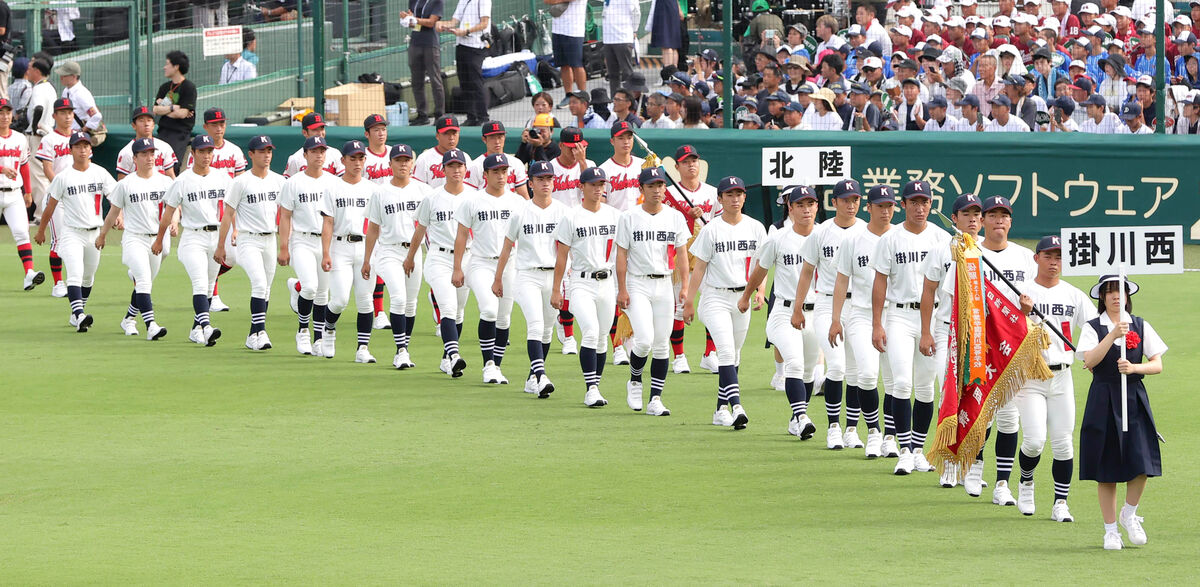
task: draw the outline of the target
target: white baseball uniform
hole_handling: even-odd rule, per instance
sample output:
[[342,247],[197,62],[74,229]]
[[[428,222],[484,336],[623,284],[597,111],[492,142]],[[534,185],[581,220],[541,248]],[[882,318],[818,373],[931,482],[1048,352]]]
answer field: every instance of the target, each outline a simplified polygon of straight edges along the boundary
[[[378,153],[374,152],[368,147],[366,150],[363,177],[374,183],[379,184],[390,182],[392,177],[392,173],[390,165],[390,149],[385,145],[382,152]],[[334,151],[339,154],[338,160],[340,165],[340,152]],[[327,153],[327,161],[329,156]]]
[[91,287],[100,259],[100,251],[94,246],[99,227],[103,225],[102,200],[114,190],[116,182],[106,170],[96,164],[89,164],[86,170],[80,171],[72,167],[55,177],[48,190],[48,197],[58,202],[55,214],[59,221],[58,251],[67,272],[66,281],[67,286]]
[[305,173],[294,175],[283,182],[278,201],[279,207],[291,211],[291,230],[288,246],[290,263],[301,285],[300,297],[314,301],[315,305],[327,305],[329,297],[329,273],[322,269],[322,252],[321,235],[323,223],[320,213],[321,200],[329,193],[329,184],[337,179],[324,172],[316,179]]
[[[506,181],[507,190],[514,191],[519,187],[527,184],[528,179],[526,166],[521,160],[512,155],[505,155],[510,165]],[[481,191],[485,189],[487,183],[482,164],[488,155],[484,154],[475,158],[468,166],[467,178],[469,179],[468,184]]]
[[562,202],[552,199],[547,207],[543,208],[532,200],[525,203],[512,218],[508,226],[506,238],[515,244],[509,263],[516,266],[515,299],[525,317],[527,329],[526,341],[536,340],[546,344],[551,342],[557,312],[550,304],[550,298],[553,292],[553,273],[557,258],[557,240],[555,236],[557,228],[571,210]]
[[751,316],[750,312],[739,312],[737,303],[746,287],[754,256],[760,245],[766,238],[766,232],[760,221],[744,215],[737,224],[728,224],[723,217],[715,218],[701,229],[688,250],[699,260],[707,263],[701,286],[701,295],[696,314],[708,329],[716,347],[719,366],[736,366],[747,333]]
[[[177,162],[177,158],[172,147],[161,139],[153,138],[156,151],[154,163],[155,169],[164,174],[169,170],[173,170]],[[118,174],[129,175],[137,172],[132,147],[134,141],[130,140],[118,153],[115,168]]]
[[220,219],[223,202],[231,181],[230,176],[224,171],[210,168],[205,175],[199,175],[190,167],[181,173],[168,190],[164,200],[166,204],[180,210],[180,224],[183,230],[178,247],[178,257],[188,274],[192,287],[192,295],[211,296],[220,265],[213,259],[216,249]]
[[605,172],[607,179],[605,190],[606,203],[617,210],[622,212],[638,205],[641,196],[640,191],[639,175],[645,160],[631,155],[631,162],[627,165],[620,165],[611,157],[599,166]]
[[[231,179],[247,169],[247,161],[242,150],[230,141],[223,139],[221,145],[214,148],[214,155],[210,167],[215,170],[225,172]],[[185,167],[192,169],[194,162],[194,156],[190,151]]]
[[[844,240],[835,257],[835,262],[838,273],[849,277],[849,315],[843,318],[843,331],[847,355],[853,357],[857,374],[854,384],[864,391],[876,391],[881,370],[886,390],[892,386],[890,366],[885,355],[883,362],[873,344],[872,290],[876,274],[873,259],[880,237],[865,227]],[[882,320],[886,325],[889,309],[884,309]],[[896,225],[888,227],[888,232],[896,230]]]
[[[340,151],[329,145],[326,149],[324,169],[329,174],[340,177],[344,174],[345,170],[342,161],[342,155]],[[307,163],[304,154],[304,149],[300,148],[288,158],[283,175],[285,179],[301,174],[307,169]]]
[[[27,211],[22,191],[24,183],[20,171],[21,166],[29,163],[29,141],[25,135],[10,129],[7,137],[0,137],[0,166],[17,171],[16,176],[11,179],[0,173],[0,203],[4,218],[12,233],[15,244],[21,245],[30,243]],[[54,237],[53,224],[51,223],[52,249]]]
[[581,346],[592,349],[601,354],[607,351],[608,339],[606,335],[616,309],[615,244],[619,211],[610,205],[601,203],[599,211],[591,212],[582,206],[572,209],[561,219],[555,232],[557,242],[570,249],[569,281],[567,288],[572,311],[581,329]]
[[570,207],[577,207],[581,205],[582,197],[579,178],[583,169],[597,166],[589,159],[569,167],[562,163],[561,156],[549,161],[554,173],[552,197]]
[[286,179],[268,169],[266,177],[260,178],[251,171],[240,175],[232,181],[223,202],[235,210],[238,229],[237,264],[245,270],[249,279],[251,297],[269,301],[271,285],[276,271],[278,250],[277,235],[278,201]]
[[326,197],[322,198],[319,208],[323,217],[333,218],[332,237],[329,254],[331,259],[329,311],[339,315],[347,308],[352,287],[357,313],[373,313],[374,273],[367,279],[362,278],[361,271],[365,255],[366,209],[377,184],[362,178],[353,184],[343,178],[330,181]]
[[[427,149],[419,155],[414,163],[413,177],[427,184],[432,188],[442,187],[445,183],[445,174],[443,170],[442,163],[445,152],[435,146]],[[482,183],[482,179],[474,174],[475,168],[468,163],[464,179],[464,183],[467,189],[476,189],[477,185]],[[478,170],[482,170],[481,164]]]
[[158,274],[165,252],[155,255],[150,251],[158,233],[165,196],[173,181],[168,177],[156,172],[150,178],[144,179],[133,173],[117,182],[108,197],[110,204],[124,212],[124,230],[122,238],[122,261],[128,268],[134,283],[134,292],[145,294],[151,293],[153,280]]
[[[70,152],[69,135],[63,135],[56,130],[43,137],[29,164],[42,168],[42,161],[47,161],[51,163],[51,168],[55,176],[71,166],[74,162]],[[50,242],[51,252],[57,252],[57,242],[54,219],[50,218],[47,223],[51,237]],[[46,203],[46,194],[43,194],[42,201],[37,203],[40,209],[44,210]],[[168,248],[164,247],[164,254]]]
[[[367,219],[380,227],[380,232],[373,254],[373,265],[378,276],[382,277],[386,283],[404,284],[403,288],[394,285],[389,298],[389,313],[402,314],[412,319],[415,315],[423,271],[423,257],[418,244],[411,242],[417,221],[417,209],[431,190],[423,183],[412,180],[403,188],[394,185],[390,182],[376,186],[367,210]],[[403,264],[412,245],[418,247],[414,257],[414,268],[410,276],[404,273]]]
[[[811,287],[817,295],[813,314],[818,341],[825,360],[825,373],[828,380],[839,382],[858,379],[852,361],[847,355],[844,345],[831,346],[827,335],[832,322],[833,296],[837,273],[835,257],[845,239],[866,225],[861,219],[854,218],[848,228],[838,225],[835,218],[830,218],[818,226],[805,242],[801,252],[804,262],[814,268],[815,272]],[[843,304],[842,314],[839,318],[843,323],[848,319],[850,304]]]
[[470,262],[462,261],[466,284],[474,294],[479,311],[480,320],[494,322],[499,329],[509,329],[515,290],[516,264],[510,263],[506,266],[502,280],[504,296],[498,299],[492,291],[492,285],[496,275],[497,264],[511,220],[523,206],[527,200],[506,189],[501,195],[495,196],[484,191],[470,191],[459,198],[455,212],[455,217],[460,225],[470,230],[472,234]]
[[[785,377],[812,382],[819,354],[819,347],[811,316],[813,301],[803,301],[806,322],[804,330],[796,330],[791,323],[791,317],[796,303],[795,296],[800,276],[802,264],[801,250],[808,236],[798,234],[791,225],[770,232],[760,247],[755,257],[759,266],[768,270],[774,267],[774,284],[775,298],[768,317],[766,327],[766,338],[777,347],[782,358]],[[810,288],[809,297],[814,296]]]
[[[444,185],[431,191],[420,204],[417,211],[417,222],[426,228],[428,253],[425,259],[424,276],[438,303],[442,318],[453,318],[458,324],[463,321],[466,301],[470,290],[466,285],[455,288],[451,282],[454,262],[454,248],[459,224],[455,216],[455,211],[461,198],[467,197],[474,191],[464,185],[463,191],[456,195],[446,191]],[[468,238],[467,249],[462,258],[464,266],[469,265],[471,258],[470,248],[471,242]]]
[[640,357],[651,355],[656,359],[668,359],[670,354],[669,340],[676,303],[671,277],[675,269],[676,249],[685,246],[690,235],[683,215],[673,208],[665,206],[657,213],[651,214],[639,206],[623,212],[618,222],[617,246],[627,251],[626,291],[630,299],[626,312],[634,332],[630,345],[630,352]]

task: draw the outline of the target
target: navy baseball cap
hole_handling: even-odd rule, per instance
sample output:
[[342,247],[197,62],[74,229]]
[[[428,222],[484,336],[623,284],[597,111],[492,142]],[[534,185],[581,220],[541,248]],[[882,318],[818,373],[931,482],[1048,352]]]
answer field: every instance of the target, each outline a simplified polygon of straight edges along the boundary
[[618,121],[613,124],[610,130],[610,136],[615,137],[625,133],[634,134],[634,127],[627,121],[621,120],[623,121]]
[[933,97],[926,103],[929,108],[948,108],[948,102],[944,96],[939,95]]
[[698,94],[702,97],[707,96],[710,90],[711,89],[707,83],[702,80],[694,82],[693,87],[693,91]]
[[844,179],[834,185],[832,198],[861,197],[861,187],[859,181],[852,179]]
[[876,205],[886,203],[895,204],[895,195],[892,187],[885,184],[873,185],[868,191],[867,196],[868,203]]
[[63,110],[73,110],[74,108],[69,98],[60,98],[54,101],[53,106],[54,111]]
[[537,177],[554,176],[554,171],[550,163],[546,161],[534,161],[529,164],[528,173],[528,177]]
[[133,109],[130,120],[134,122],[139,118],[143,116],[147,116],[153,118],[154,114],[148,107],[144,106],[139,106]]
[[132,144],[131,148],[133,153],[136,154],[143,152],[157,150],[153,139],[149,138],[143,138],[141,139],[136,139]]
[[953,204],[952,213],[956,214],[968,208],[973,207],[979,208],[982,212],[982,204],[977,196],[971,193],[964,193],[956,198]]
[[411,159],[414,158],[414,153],[412,147],[406,144],[398,144],[391,147],[389,155],[389,159],[395,159],[401,157],[407,157]]
[[306,139],[302,149],[306,151],[319,148],[323,149],[328,147],[327,142],[324,137],[315,136]]
[[677,163],[689,157],[695,157],[699,158],[699,152],[691,145],[681,145],[675,152],[674,159]]
[[740,177],[734,176],[728,176],[719,181],[718,194],[723,194],[731,190],[738,189],[744,191],[746,190],[746,186],[744,182]]
[[922,197],[932,199],[930,188],[928,182],[918,180],[914,180],[907,183],[904,187],[902,193],[902,199],[907,199],[915,197]]
[[859,94],[870,95],[871,91],[870,87],[864,84],[858,82],[851,84],[850,93],[853,94]]
[[639,185],[644,186],[654,183],[666,183],[666,176],[663,170],[659,167],[656,166],[643,169],[639,175]]
[[789,102],[784,108],[785,111],[790,111],[794,112],[803,113],[805,109],[800,103],[796,102]]
[[686,73],[677,71],[671,77],[668,81],[668,84],[678,84],[690,88],[692,85],[692,81]]
[[222,109],[213,107],[205,111],[203,117],[203,123],[227,122],[227,119]]
[[963,99],[955,102],[955,105],[959,107],[967,106],[971,106],[977,109],[981,106],[978,97],[973,94],[967,94],[969,95],[964,95]]
[[1120,119],[1123,121],[1129,121],[1141,116],[1142,112],[1141,105],[1135,101],[1129,101],[1122,106],[1120,112]]
[[1069,116],[1072,115],[1076,108],[1076,102],[1068,96],[1062,95],[1052,101],[1051,105],[1059,107],[1063,112]]
[[1106,107],[1106,99],[1102,95],[1098,94],[1092,94],[1084,101],[1080,104],[1093,105],[1102,107]]
[[910,85],[920,86],[920,81],[916,78],[909,77],[901,81],[902,86],[907,84]]
[[580,183],[585,184],[597,182],[603,182],[607,181],[606,173],[600,167],[591,167],[582,171],[580,177]]
[[248,144],[248,150],[252,151],[257,150],[261,150],[274,147],[272,140],[268,135],[258,135],[251,138]]
[[[843,94],[847,93],[847,87],[844,81],[838,81],[830,84],[827,87],[832,90],[834,94]],[[783,95],[786,97],[786,94]]]
[[[69,143],[70,147],[81,142],[91,144],[91,138],[87,133],[80,131],[75,131],[70,136]],[[206,135],[201,135],[209,139],[210,145],[211,149],[211,138]]]
[[1000,94],[995,96],[989,100],[989,104],[996,106],[1003,106],[1011,109],[1012,104],[1010,99],[1006,95]]
[[766,101],[788,101],[786,94],[782,95],[781,96],[781,92],[777,92],[773,93],[769,93],[765,98]]
[[1094,90],[1094,85],[1092,80],[1085,76],[1081,76],[1075,80],[1071,87],[1085,91],[1087,94],[1091,94]]
[[344,143],[341,151],[343,156],[350,156],[359,154],[366,155],[366,145],[363,141],[357,140],[351,140]]
[[1060,237],[1055,235],[1047,236],[1040,239],[1035,248],[1035,253],[1039,253],[1050,250],[1061,250],[1061,244]]
[[699,56],[703,59],[716,62],[720,60],[718,54],[715,50],[711,49],[705,49],[700,52]]
[[369,130],[375,126],[380,125],[387,125],[386,119],[382,116],[378,114],[371,114],[364,119],[363,127],[365,131]]
[[488,171],[503,167],[509,167],[509,162],[507,156],[502,153],[487,155],[483,163],[483,170]]
[[817,200],[818,198],[815,191],[811,186],[805,185],[799,185],[792,188],[786,195],[786,200],[790,203],[795,203],[807,199]]
[[312,130],[318,128],[322,128],[326,126],[326,124],[321,114],[315,112],[311,112],[303,117],[301,124],[301,127],[305,130]]
[[982,211],[986,213],[997,209],[1001,209],[1005,210],[1011,214],[1013,210],[1009,199],[1002,196],[995,195],[986,199],[983,206]]
[[560,132],[559,141],[560,139],[560,145],[570,148],[581,144],[586,147],[587,143],[584,139],[580,129],[572,126],[563,128]]
[[753,98],[745,98],[742,103],[742,105],[757,112],[759,108],[757,100]]
[[456,162],[465,165],[467,164],[467,158],[464,152],[458,149],[449,149],[443,156],[442,162],[443,166],[453,162]]
[[[192,140],[191,145],[193,150],[210,149],[215,149],[215,144],[212,138],[206,134],[196,135]],[[72,141],[74,141],[74,137],[73,135]]]
[[488,121],[483,124],[481,133],[483,137],[499,134],[505,134],[505,128],[502,122],[491,120],[493,121]]
[[1003,81],[1005,85],[1019,87],[1024,87],[1026,83],[1026,78],[1013,75],[1009,75],[1004,77]]

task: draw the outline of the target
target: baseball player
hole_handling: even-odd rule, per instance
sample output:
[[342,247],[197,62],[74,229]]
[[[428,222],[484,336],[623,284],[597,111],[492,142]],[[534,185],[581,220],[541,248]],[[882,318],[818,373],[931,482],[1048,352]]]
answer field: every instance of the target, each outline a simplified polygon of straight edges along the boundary
[[335,352],[336,326],[342,312],[348,306],[352,286],[357,310],[357,345],[355,363],[375,363],[377,359],[368,352],[374,313],[372,297],[376,279],[371,275],[363,278],[360,271],[365,259],[366,210],[376,185],[361,176],[365,161],[366,145],[362,140],[350,140],[342,147],[344,174],[341,179],[330,179],[328,196],[321,199],[322,231],[322,269],[330,273],[330,292],[322,347],[326,358],[333,358]]
[[[504,125],[498,121],[487,121],[481,126],[482,138],[485,148],[485,152],[473,160],[468,171],[468,184],[477,189],[482,190],[486,185],[486,179],[484,175],[483,163],[487,156],[504,153],[506,138]],[[515,157],[509,154],[509,174],[505,179],[507,188],[527,200],[530,198],[526,166]]]
[[[390,324],[396,349],[392,365],[397,369],[415,368],[408,351],[408,346],[415,320],[417,300],[422,278],[422,260],[419,243],[413,240],[419,206],[431,190],[424,184],[412,178],[414,151],[409,145],[399,144],[390,148],[390,164],[392,175],[388,183],[376,186],[367,213],[368,224],[361,273],[365,280],[371,273],[373,258],[375,271],[387,282],[395,284],[389,298]],[[414,268],[406,274],[403,264],[410,250],[415,250]]]
[[[635,128],[625,120],[614,123],[610,131],[610,139],[614,152],[613,156],[600,165],[600,169],[604,170],[607,180],[605,187],[605,202],[621,213],[639,204],[640,192],[637,177],[646,160],[632,155]],[[623,346],[614,346],[614,364],[628,364],[628,357]],[[689,372],[685,356],[682,361],[683,372],[677,369],[676,373]],[[609,336],[615,335],[616,325],[616,316]]]
[[[554,309],[551,304],[552,296],[557,291],[553,280],[558,252],[555,234],[558,226],[570,209],[552,196],[555,179],[553,165],[544,161],[530,162],[529,173],[532,197],[510,220],[503,248],[497,266],[497,275],[493,283],[493,293],[501,297],[505,292],[505,285],[501,277],[506,271],[515,246],[516,277],[513,281],[513,295],[525,318],[527,330],[526,339],[530,368],[523,390],[545,400],[555,390],[554,385],[545,373],[545,358],[549,350],[553,328]],[[594,172],[589,178],[597,182]]]
[[[73,162],[69,143],[74,115],[73,106],[67,98],[54,100],[54,129],[41,138],[33,158],[32,165],[38,166],[47,180],[52,181],[57,174],[72,166]],[[56,234],[53,218],[42,217],[50,224],[50,250],[48,258],[53,284],[51,295],[55,297],[66,297],[66,286],[62,279],[62,261],[57,252]],[[44,193],[43,198],[38,205],[43,211],[46,205]],[[119,216],[117,222],[118,229],[123,225]]]
[[[862,228],[865,223],[856,217],[860,207],[861,189],[859,181],[846,178],[835,185],[832,193],[836,216],[823,222],[805,242],[802,251],[803,265],[795,299],[804,299],[811,284],[818,295],[814,311],[814,329],[825,360],[825,382],[823,387],[828,421],[827,449],[863,448],[856,429],[860,407],[858,389],[855,385],[845,385],[846,400],[847,428],[845,435],[839,427],[844,380],[857,380],[852,357],[847,357],[844,346],[832,346],[826,334],[832,322],[833,296],[837,272],[835,261],[836,253],[847,236]],[[793,316],[803,321],[803,313],[793,310]],[[840,319],[847,319],[845,304]]]
[[[457,118],[447,115],[438,118],[435,122],[435,133],[436,145],[423,151],[418,156],[414,166],[413,177],[433,189],[441,188],[445,182],[445,175],[442,165],[442,160],[446,152],[457,149],[460,136],[460,130]],[[440,324],[442,314],[434,291],[430,289],[429,295],[433,311],[435,322]],[[472,189],[476,181],[467,181],[473,169],[467,168],[463,183]]]
[[672,292],[671,273],[675,274],[686,292],[689,285],[687,243],[689,234],[683,214],[662,204],[666,194],[666,175],[660,167],[644,168],[639,175],[642,204],[623,213],[618,221],[616,270],[618,282],[617,304],[627,313],[634,331],[630,345],[630,379],[627,385],[627,405],[636,412],[642,409],[642,372],[648,358],[652,357],[650,370],[651,382],[650,398],[645,411],[651,416],[669,416],[670,412],[663,404],[661,398],[668,370],[669,340],[672,319],[677,301]]
[[[579,129],[575,127],[565,127],[560,133],[561,154],[550,162],[555,174],[554,178],[553,197],[571,208],[577,207],[581,204],[580,175],[583,170],[597,165],[586,157],[587,143]],[[569,299],[565,299],[559,311],[555,332],[562,347],[562,355],[577,354],[577,344],[574,338],[574,322],[569,307]]]
[[[70,143],[74,165],[55,178],[48,189],[48,198],[43,217],[51,217],[59,206],[63,208],[58,229],[58,247],[67,270],[67,286],[71,312],[70,324],[80,332],[86,332],[93,322],[93,317],[83,312],[91,292],[95,274],[100,260],[100,251],[94,246],[98,231],[103,223],[102,211],[102,199],[111,194],[116,182],[109,173],[100,166],[91,164],[92,147],[89,135],[82,132],[72,133]],[[39,246],[45,242],[45,223],[42,223],[34,238]],[[14,178],[5,173],[8,180]],[[9,133],[11,137],[20,133]],[[4,105],[0,102],[0,112]]]
[[[664,203],[682,213],[687,223],[690,236],[696,234],[696,222],[707,223],[720,213],[716,187],[700,182],[701,159],[696,149],[690,145],[682,145],[675,152],[676,169],[681,180],[669,186]],[[684,325],[681,307],[678,307],[673,318],[671,341],[672,351],[674,355],[673,367],[674,373],[688,373],[690,369],[684,350]],[[700,364],[701,368],[717,374],[716,348],[708,328],[705,328],[706,347]],[[680,285],[675,283],[676,293],[678,295]]]
[[[713,425],[731,426],[736,430],[745,429],[749,420],[741,404],[737,366],[751,317],[748,305],[742,306],[739,301],[746,290],[753,258],[767,234],[760,221],[741,214],[745,199],[745,185],[741,177],[729,176],[721,180],[718,190],[722,213],[702,228],[689,248],[696,261],[683,303],[685,323],[690,323],[697,314],[693,301],[703,285],[703,293],[699,305],[699,316],[711,333],[717,349],[719,370],[717,407],[713,417]],[[765,284],[759,283],[752,307],[759,310],[765,301]]]
[[[424,265],[424,276],[440,305],[440,333],[445,348],[439,369],[455,378],[460,377],[467,364],[459,353],[458,341],[469,289],[464,286],[455,286],[452,282],[455,257],[454,248],[458,233],[458,224],[455,213],[460,197],[470,189],[463,183],[468,161],[466,154],[459,149],[449,149],[443,156],[442,168],[445,173],[445,184],[429,193],[417,208],[417,224],[413,236],[414,242],[426,241],[429,248]],[[418,247],[411,247],[404,262],[405,273],[412,274]]]
[[[320,113],[311,112],[303,117],[301,123],[301,134],[304,139],[315,136],[326,138],[326,123]],[[303,147],[302,147],[288,157],[283,175],[285,179],[304,172],[307,166]],[[339,177],[345,173],[340,152],[335,147],[327,146],[324,168],[326,172]]]
[[[210,108],[203,113],[203,129],[211,138],[215,146],[211,168],[226,173],[232,179],[245,171],[247,164],[244,154],[238,146],[224,139],[227,127],[227,118],[221,108]],[[220,276],[231,270],[236,259],[236,255],[226,257],[226,263],[219,264],[217,279],[213,283],[211,311],[218,312],[228,311],[229,307],[222,301],[218,294],[218,281]],[[235,248],[237,237],[236,225],[225,241],[226,248]],[[189,153],[186,166],[192,168],[195,153]],[[219,203],[218,217],[223,220],[224,206]]]
[[[872,260],[876,273],[872,289],[872,318],[873,344],[878,351],[886,352],[893,379],[892,389],[885,389],[896,428],[896,438],[884,437],[884,455],[897,453],[899,459],[893,473],[906,476],[915,469],[923,472],[933,470],[923,455],[923,445],[933,413],[935,365],[932,357],[920,352],[920,300],[922,285],[921,264],[932,248],[949,247],[949,233],[927,222],[932,202],[929,184],[923,181],[912,181],[904,186],[901,205],[905,212],[905,223],[881,237]],[[915,390],[916,409],[910,402]],[[883,314],[886,307],[887,312],[886,323]]]
[[[891,223],[895,208],[895,197],[891,187],[886,185],[875,185],[867,193],[867,210],[870,216],[869,222],[861,229],[845,237],[835,257],[837,276],[833,292],[830,325],[828,331],[820,334],[827,337],[830,347],[844,342],[847,361],[853,360],[854,373],[847,372],[858,389],[862,416],[868,430],[864,453],[869,460],[882,456],[884,435],[880,432],[878,382],[881,370],[886,389],[892,385],[891,371],[886,359],[881,361],[879,352],[872,344],[872,292],[876,274],[872,258],[881,237],[895,228]],[[885,418],[885,433],[895,436],[894,426]],[[845,311],[848,299],[850,310]]]
[[[375,184],[380,185],[388,183],[391,178],[391,164],[387,142],[388,134],[386,120],[380,115],[374,114],[367,117],[364,122],[364,132],[368,142],[365,159],[364,177]],[[387,315],[383,310],[383,295],[385,283],[381,276],[377,276],[373,292],[374,329],[390,329],[390,323]]]
[[607,401],[600,393],[599,386],[605,364],[607,347],[604,329],[610,324],[609,317],[614,315],[616,305],[615,258],[613,247],[620,211],[603,201],[611,182],[602,169],[590,168],[581,173],[582,206],[570,210],[559,222],[554,236],[559,244],[551,290],[551,305],[556,308],[562,305],[561,283],[569,265],[570,278],[567,297],[573,300],[573,314],[577,318],[581,332],[579,358],[585,385],[584,404],[589,407],[607,406]]
[[221,222],[214,261],[225,266],[227,254],[226,239],[236,217],[239,231],[235,253],[238,257],[237,264],[245,270],[250,283],[250,330],[245,343],[246,348],[253,350],[265,350],[273,347],[264,326],[278,258],[277,226],[278,200],[286,179],[270,170],[274,146],[269,136],[261,135],[251,138],[247,146],[252,169],[233,179],[222,203],[226,209]]
[[156,158],[154,162],[157,170],[161,173],[171,178],[175,177],[174,167],[177,163],[177,158],[172,148],[164,141],[153,136],[155,124],[153,112],[147,106],[139,106],[133,109],[131,117],[131,125],[135,133],[135,137],[119,151],[116,162],[116,169],[118,181],[127,175],[134,173],[136,169],[132,147],[134,141],[142,138],[151,139],[155,144]]
[[[33,202],[30,187],[28,163],[29,140],[24,135],[11,129],[12,115],[12,108],[7,98],[0,98],[0,204],[3,208],[3,215],[17,247],[18,255],[25,272],[23,288],[27,291],[44,282],[45,277],[43,273],[34,269],[32,248],[29,238],[29,227],[27,209]],[[54,266],[53,257],[50,265]]]
[[[1050,518],[1057,522],[1073,522],[1067,502],[1073,471],[1073,433],[1075,418],[1075,405],[1071,366],[1075,357],[1057,336],[1050,336],[1051,346],[1042,353],[1053,375],[1049,380],[1027,380],[1014,401],[1018,407],[1022,431],[1022,443],[1019,458],[1021,481],[1018,489],[1017,508],[1023,514],[1029,516],[1035,513],[1034,471],[1038,465],[1048,433],[1053,456],[1052,473],[1054,484],[1054,499]],[[1034,259],[1037,266],[1036,278],[1025,282],[1023,291],[1059,332],[1071,337],[1097,314],[1088,296],[1076,287],[1060,280],[1062,261],[1061,244],[1058,236],[1045,236],[1038,242]]]
[[213,258],[216,252],[221,212],[219,210],[231,182],[228,173],[209,167],[215,148],[213,139],[207,134],[195,136],[192,141],[192,165],[173,182],[164,199],[164,207],[157,236],[150,250],[155,254],[162,253],[164,240],[176,210],[180,210],[180,223],[183,229],[178,246],[178,257],[189,277],[192,288],[192,303],[195,315],[189,341],[213,347],[222,332],[210,325],[210,297],[221,265]]
[[297,295],[298,331],[295,338],[297,351],[304,355],[324,356],[321,343],[329,295],[329,273],[322,268],[322,251],[321,236],[324,224],[320,214],[321,200],[328,195],[332,176],[323,170],[327,144],[323,136],[310,136],[304,143],[306,166],[304,171],[285,180],[279,196],[279,243],[278,263],[283,266],[292,265],[301,288]]
[[119,217],[124,216],[124,233],[121,241],[123,262],[128,268],[134,287],[129,307],[120,324],[126,335],[138,336],[136,319],[139,314],[147,327],[147,340],[154,341],[166,336],[167,330],[156,323],[151,296],[153,281],[159,271],[164,255],[151,253],[151,246],[157,234],[164,197],[172,183],[172,179],[158,172],[156,144],[152,137],[134,140],[131,150],[134,154],[134,172],[117,181],[108,198],[111,206],[94,244],[98,251],[104,248],[107,234],[116,224]]
[[[801,301],[793,300],[792,311],[798,304],[805,317],[804,328],[799,330],[803,346],[803,371],[802,380],[804,391],[802,413],[806,422],[811,423],[807,415],[807,405],[817,387],[823,387],[824,367],[821,363],[822,358],[812,315],[817,295],[810,287],[808,295]],[[800,209],[801,226],[797,228],[789,210],[792,194],[801,201],[809,199],[818,200],[814,187],[797,185],[782,187],[776,201],[784,207],[782,219],[767,226],[768,237],[780,230],[796,230],[802,238],[796,241],[797,247],[814,232],[819,205],[809,210],[807,205]],[[768,334],[765,347],[773,349],[775,369],[770,385],[776,391],[786,391],[786,382],[784,358]],[[788,280],[792,289],[798,284],[799,274],[803,261],[796,252],[797,257],[787,259],[796,263],[796,281]],[[774,310],[774,301],[777,295],[774,282],[767,298],[768,314]],[[813,431],[809,431],[801,440],[807,440]]]
[[[525,199],[509,190],[506,179],[510,172],[510,158],[502,153],[487,155],[483,165],[485,189],[476,191],[471,189],[459,199],[454,215],[459,224],[454,247],[454,269],[451,281],[456,288],[466,284],[475,295],[479,313],[478,336],[483,362],[483,382],[493,384],[507,384],[508,380],[501,371],[502,360],[508,343],[513,301],[515,266],[506,266],[504,271],[498,271],[498,262],[511,219],[523,206]],[[492,292],[494,281],[501,281],[503,295],[497,295]],[[469,243],[471,247],[469,262],[464,261]]]

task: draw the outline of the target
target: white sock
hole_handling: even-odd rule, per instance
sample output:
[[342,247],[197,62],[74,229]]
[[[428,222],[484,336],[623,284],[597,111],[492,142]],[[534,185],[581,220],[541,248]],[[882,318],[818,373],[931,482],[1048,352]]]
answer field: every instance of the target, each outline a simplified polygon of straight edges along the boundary
[[775,362],[775,375],[778,376],[782,376],[783,374],[783,370],[784,364],[781,362]]
[[1106,533],[1117,533],[1117,523],[1115,522],[1110,524],[1106,522],[1104,525]]
[[1132,516],[1136,515],[1137,505],[1131,505],[1127,503],[1123,505],[1120,516],[1127,519]]

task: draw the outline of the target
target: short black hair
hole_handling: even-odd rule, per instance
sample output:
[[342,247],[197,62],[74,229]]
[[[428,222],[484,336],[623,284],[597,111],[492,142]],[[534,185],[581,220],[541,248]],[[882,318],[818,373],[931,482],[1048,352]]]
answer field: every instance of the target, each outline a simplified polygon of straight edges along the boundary
[[51,64],[40,58],[35,58],[30,63],[29,68],[36,69],[41,73],[42,76],[49,76],[52,67]]
[[244,28],[242,33],[242,37],[243,49],[245,49],[257,39],[253,30],[249,28]]
[[628,101],[633,102],[634,98],[633,92],[625,88],[620,88],[613,94],[614,98],[618,95],[623,95]]
[[777,63],[773,62],[763,68],[762,73],[766,73],[768,71],[772,72],[773,75],[778,78],[782,78],[783,76],[781,69]]
[[185,75],[189,72],[190,61],[186,53],[179,50],[173,50],[166,54],[166,60],[178,67],[181,74]]
[[[1099,314],[1103,314],[1107,311],[1104,300],[1107,294],[1118,287],[1119,281],[1109,281],[1099,285],[1099,294],[1097,302],[1097,310]],[[1129,288],[1126,286],[1125,308],[1125,312],[1132,314],[1132,297],[1129,293]]]

